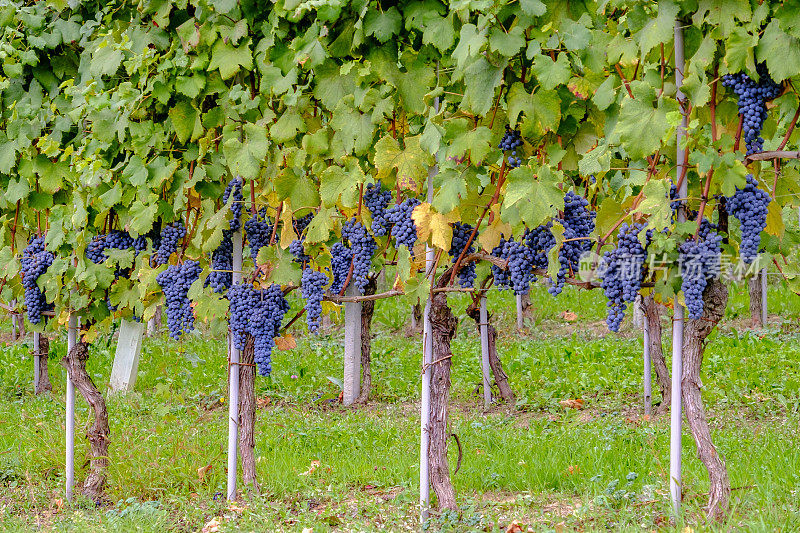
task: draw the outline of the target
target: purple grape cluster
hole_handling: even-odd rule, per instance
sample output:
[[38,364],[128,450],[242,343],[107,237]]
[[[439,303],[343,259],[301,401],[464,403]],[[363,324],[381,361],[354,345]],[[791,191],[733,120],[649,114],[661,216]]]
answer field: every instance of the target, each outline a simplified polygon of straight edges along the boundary
[[589,204],[586,199],[570,191],[565,196],[564,216],[560,220],[564,228],[564,241],[558,253],[559,269],[556,279],[547,290],[554,296],[562,292],[564,282],[568,273],[578,271],[580,260],[583,254],[591,250],[592,242],[588,237],[594,231],[596,213],[587,208]]
[[186,236],[187,231],[185,226],[179,222],[174,222],[163,227],[161,231],[159,242],[156,252],[155,263],[156,266],[167,264],[171,255],[177,251],[179,240]]
[[526,294],[530,289],[530,285],[534,279],[533,268],[534,253],[521,241],[516,241],[513,237],[507,240],[501,239],[501,244],[493,249],[493,255],[508,261],[508,268],[506,272],[492,264],[492,270],[495,282],[501,289],[511,288],[516,295]]
[[303,233],[308,226],[312,221],[314,217],[314,213],[309,213],[297,219],[293,219],[293,225],[295,232],[299,235]]
[[[455,264],[462,253],[466,249],[465,256],[475,252],[475,248],[472,243],[466,248],[467,243],[469,240],[474,228],[469,224],[463,224],[457,221],[453,227],[453,232],[450,249],[448,252],[452,259],[452,263]],[[461,265],[457,274],[459,281],[459,285],[463,288],[473,287],[477,276],[475,262]]]
[[231,195],[233,196],[232,203],[230,209],[233,216],[230,222],[230,230],[235,232],[241,228],[241,219],[244,201],[242,189],[243,189],[243,179],[240,177],[236,177],[228,183],[222,197],[222,203],[226,205]]
[[198,261],[188,260],[180,265],[171,265],[157,276],[156,280],[165,295],[167,307],[167,322],[171,337],[177,340],[181,335],[194,329],[194,316],[188,292],[193,282],[198,279],[201,271]]
[[703,293],[709,280],[719,275],[721,246],[722,237],[716,232],[716,226],[703,219],[697,241],[691,238],[679,246],[680,262],[682,280],[681,287],[683,291],[689,318],[694,319],[701,319],[704,310]]
[[368,276],[373,256],[377,247],[375,240],[369,233],[364,225],[354,218],[350,218],[342,227],[342,239],[352,249],[352,256],[353,270],[352,281],[362,295],[368,283]]
[[302,273],[301,286],[301,293],[306,302],[305,306],[307,323],[309,331],[313,333],[317,332],[319,327],[319,322],[322,312],[323,288],[329,281],[327,276],[323,273],[309,268],[305,268]]
[[727,211],[740,221],[742,236],[740,248],[740,254],[744,262],[748,264],[752,263],[758,254],[761,239],[760,234],[766,227],[768,208],[771,198],[767,192],[758,188],[758,181],[751,175],[747,175],[745,187],[741,189],[737,188],[735,193],[727,199]]
[[247,241],[249,244],[250,254],[253,261],[257,266],[257,257],[261,248],[269,245],[273,230],[273,225],[266,215],[266,208],[261,208],[257,213],[245,222],[244,227]]
[[[608,312],[606,321],[610,331],[618,332],[628,303],[633,302],[640,290],[644,275],[644,266],[647,254],[646,246],[643,246],[639,239],[639,235],[645,224],[634,224],[630,226],[624,222],[618,231],[617,248],[604,254],[605,268],[602,285],[607,301]],[[648,230],[646,240],[647,245],[653,230]]]
[[342,290],[348,274],[351,262],[353,258],[353,253],[352,249],[341,242],[336,242],[331,247],[331,272],[333,279],[330,289],[330,294],[339,294]]
[[45,273],[52,264],[55,258],[54,253],[45,250],[44,237],[36,236],[31,238],[28,245],[23,249],[20,275],[25,293],[24,298],[29,321],[33,324],[41,323],[42,313],[53,309],[52,304],[48,304],[45,295],[38,286],[37,282],[40,276]]
[[371,214],[372,218],[371,230],[377,236],[383,236],[387,234],[391,226],[387,216],[387,208],[392,199],[392,194],[390,190],[382,188],[381,180],[367,185],[364,195],[364,202]]
[[506,124],[505,133],[498,146],[498,148],[504,152],[510,151],[511,155],[507,159],[507,163],[510,168],[515,168],[520,166],[522,161],[521,158],[517,157],[517,148],[523,144],[523,143],[519,129],[513,130]]
[[232,230],[223,230],[223,237],[219,246],[212,252],[211,271],[204,283],[205,287],[211,286],[213,291],[220,294],[224,294],[232,285],[233,255]]
[[305,237],[303,236],[291,242],[289,248],[290,253],[294,256],[294,261],[301,264],[305,264],[309,262],[311,258],[305,253],[304,248],[304,243]]
[[764,139],[760,135],[765,120],[767,116],[766,102],[778,97],[782,91],[782,86],[772,80],[764,63],[759,63],[756,68],[759,79],[757,82],[743,72],[724,75],[722,79],[723,86],[732,90],[738,96],[738,109],[743,118],[743,132],[748,155],[762,151]]
[[[532,267],[538,269],[547,269],[548,265],[548,253],[555,245],[556,241],[552,231],[552,221],[537,227],[531,230],[526,228],[522,240],[532,253]],[[533,281],[536,281],[534,276]]]
[[395,240],[395,247],[406,246],[413,256],[413,249],[417,239],[417,229],[412,217],[413,210],[422,202],[415,198],[409,198],[401,203],[393,206],[387,210],[386,215],[388,220],[391,225],[391,235]]
[[275,344],[274,338],[279,336],[282,322],[289,309],[289,305],[279,285],[273,284],[265,289],[255,289],[251,283],[244,282],[233,286],[229,289],[227,296],[230,304],[229,326],[231,330],[234,347],[240,350],[244,350],[248,333],[253,337],[254,345],[254,358],[260,374],[265,376],[271,374],[271,354]]

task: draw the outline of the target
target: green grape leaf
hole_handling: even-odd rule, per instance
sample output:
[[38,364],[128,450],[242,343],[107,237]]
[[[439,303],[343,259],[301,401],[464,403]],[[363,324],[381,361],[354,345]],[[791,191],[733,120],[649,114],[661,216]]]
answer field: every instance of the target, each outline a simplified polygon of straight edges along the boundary
[[402,21],[402,17],[396,7],[392,7],[387,10],[383,11],[376,9],[370,9],[364,21],[364,29],[367,35],[374,35],[377,40],[384,43],[395,35],[399,33]]
[[235,47],[227,43],[222,39],[218,39],[213,46],[211,60],[208,66],[208,71],[218,69],[223,80],[229,79],[238,72],[242,67],[246,70],[252,70],[253,66],[253,61],[252,54],[249,47],[250,41],[246,40],[240,45]]
[[567,54],[562,52],[554,62],[549,56],[541,54],[537,55],[534,59],[533,70],[543,89],[549,91],[561,84],[565,83],[569,80],[571,73]]

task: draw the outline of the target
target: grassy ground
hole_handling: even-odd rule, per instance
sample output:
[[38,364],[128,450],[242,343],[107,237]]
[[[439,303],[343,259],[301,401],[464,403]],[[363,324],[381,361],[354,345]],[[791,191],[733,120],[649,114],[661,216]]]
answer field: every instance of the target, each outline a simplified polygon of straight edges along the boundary
[[[64,503],[64,371],[57,363],[64,354],[64,339],[54,340],[50,363],[53,395],[38,397],[31,395],[31,361],[26,343],[8,344],[0,352],[0,529],[12,531],[202,531],[275,531],[397,531],[417,529],[420,340],[402,335],[410,311],[397,302],[378,302],[374,348],[374,401],[355,411],[338,405],[342,333],[338,328],[318,337],[299,336],[297,349],[274,353],[272,377],[259,379],[256,451],[261,491],[232,506],[224,502],[227,411],[224,341],[195,334],[179,344],[162,337],[145,340],[136,392],[109,398],[111,425],[109,504],[98,508],[86,501]],[[770,293],[771,326],[758,332],[747,332],[747,290],[734,288],[726,322],[710,339],[702,376],[716,445],[728,465],[734,488],[732,513],[727,523],[710,528],[701,517],[708,481],[689,434],[684,435],[685,524],[668,525],[668,420],[641,418],[641,340],[628,324],[621,335],[607,335],[602,323],[605,310],[602,294],[567,290],[555,300],[539,287],[532,294],[534,312],[526,335],[513,332],[513,296],[492,292],[489,306],[501,331],[499,350],[519,402],[511,408],[499,406],[484,413],[479,390],[479,344],[474,323],[465,318],[454,343],[452,425],[463,447],[462,467],[453,477],[462,513],[433,517],[426,526],[430,531],[503,531],[515,520],[531,531],[649,531],[689,525],[695,530],[796,531],[800,526],[800,298],[775,286]],[[113,357],[114,341],[104,339],[95,344],[88,370],[99,385],[107,383]],[[81,431],[91,420],[88,405],[78,401],[78,480],[85,475],[87,446]],[[564,409],[558,401],[579,398],[586,402],[583,410]],[[453,308],[464,310],[466,298],[452,297]],[[578,320],[566,321],[564,311],[575,313]],[[456,464],[456,445],[451,446],[451,464]]]

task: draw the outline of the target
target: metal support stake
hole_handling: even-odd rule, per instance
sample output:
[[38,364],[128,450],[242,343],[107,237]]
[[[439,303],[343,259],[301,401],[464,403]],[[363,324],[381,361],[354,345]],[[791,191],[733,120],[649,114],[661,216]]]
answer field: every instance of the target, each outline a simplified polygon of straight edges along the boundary
[[[75,418],[75,389],[68,369],[67,371],[66,388],[66,491],[67,501],[71,502],[73,497],[74,479]],[[78,316],[73,313],[69,315],[68,328],[68,338],[67,345],[68,353],[74,348],[77,343],[78,323]]]
[[[229,352],[230,356],[229,375],[229,417],[228,424],[227,498],[230,502],[236,499],[237,489],[237,464],[238,442],[239,402],[240,352],[233,344],[229,333]],[[232,238],[233,250],[232,281],[234,285],[242,282],[243,241],[241,231],[233,233]]]
[[[681,468],[682,406],[682,391],[681,391],[684,319],[684,309],[676,300],[674,306],[672,352],[671,406],[670,447],[670,494],[673,511],[677,517],[680,512],[682,493]],[[685,65],[683,33],[680,20],[675,20],[674,36],[675,62],[676,68],[675,73],[677,92],[676,96],[679,102],[685,102],[685,97],[681,90]],[[677,129],[677,176],[681,176],[686,165],[683,142],[687,125],[687,118],[684,108],[681,124]],[[682,204],[677,211],[677,219],[679,223],[686,221],[685,208]],[[685,198],[687,194],[687,180],[684,179],[678,192],[679,198]]]
[[484,407],[488,409],[492,403],[491,384],[491,372],[489,360],[489,346],[488,323],[487,300],[485,295],[481,297],[479,318],[480,322],[481,354],[482,354],[481,363],[484,403]]

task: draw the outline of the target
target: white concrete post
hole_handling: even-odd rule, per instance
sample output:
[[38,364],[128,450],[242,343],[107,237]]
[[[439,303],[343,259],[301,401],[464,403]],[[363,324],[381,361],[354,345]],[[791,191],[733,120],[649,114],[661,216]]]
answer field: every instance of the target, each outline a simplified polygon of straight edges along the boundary
[[[360,394],[361,350],[361,320],[362,306],[361,302],[345,302],[345,321],[343,395],[343,405],[348,406],[353,404]],[[346,291],[347,296],[358,296],[359,293],[354,283],[350,283]]]
[[116,351],[111,373],[109,386],[111,392],[127,392],[134,388],[137,376],[141,349],[145,326],[141,323],[122,319]]

